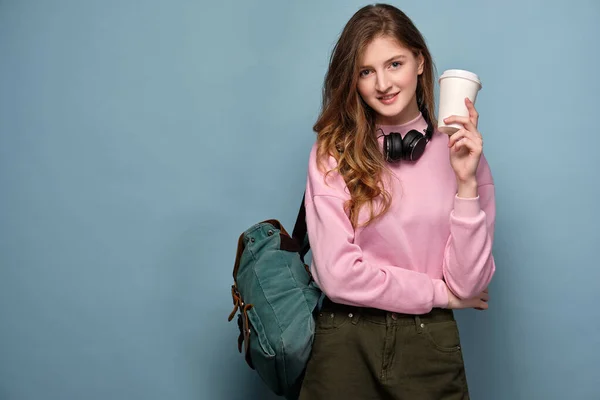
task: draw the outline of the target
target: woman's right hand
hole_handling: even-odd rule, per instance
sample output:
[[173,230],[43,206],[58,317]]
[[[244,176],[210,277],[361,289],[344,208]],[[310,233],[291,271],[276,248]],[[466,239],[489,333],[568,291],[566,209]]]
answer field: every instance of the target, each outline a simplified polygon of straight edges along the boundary
[[484,310],[488,309],[488,305],[489,295],[487,288],[483,291],[473,298],[467,299],[460,299],[454,295],[448,287],[448,304],[447,308],[452,309],[461,309],[474,308],[478,310]]

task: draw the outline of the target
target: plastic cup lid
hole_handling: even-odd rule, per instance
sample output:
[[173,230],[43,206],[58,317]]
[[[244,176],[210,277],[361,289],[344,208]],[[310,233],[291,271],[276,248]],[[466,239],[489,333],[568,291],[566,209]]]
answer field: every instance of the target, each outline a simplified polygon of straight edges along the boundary
[[440,77],[439,79],[440,81],[445,78],[453,77],[457,77],[467,79],[475,82],[482,86],[482,84],[479,78],[476,74],[466,70],[454,69],[450,69],[445,71],[444,72]]

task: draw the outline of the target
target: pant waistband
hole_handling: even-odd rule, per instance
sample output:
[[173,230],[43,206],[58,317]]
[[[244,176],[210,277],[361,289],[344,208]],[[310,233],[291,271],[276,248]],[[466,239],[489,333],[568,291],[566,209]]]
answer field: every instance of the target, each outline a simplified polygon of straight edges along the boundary
[[373,322],[384,324],[391,320],[400,325],[414,325],[417,320],[419,323],[451,321],[455,321],[453,310],[449,309],[433,308],[429,313],[421,314],[409,314],[392,312],[375,308],[359,307],[336,303],[332,302],[328,297],[325,297],[321,308],[321,312],[356,314]]

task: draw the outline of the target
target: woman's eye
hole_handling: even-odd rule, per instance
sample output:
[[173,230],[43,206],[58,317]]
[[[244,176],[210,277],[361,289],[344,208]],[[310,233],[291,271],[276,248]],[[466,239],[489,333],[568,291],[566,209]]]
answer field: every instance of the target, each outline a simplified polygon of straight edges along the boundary
[[368,70],[364,70],[360,72],[360,76],[363,77],[368,75],[370,71]]
[[394,68],[399,68],[402,64],[399,62],[392,62],[391,66]]

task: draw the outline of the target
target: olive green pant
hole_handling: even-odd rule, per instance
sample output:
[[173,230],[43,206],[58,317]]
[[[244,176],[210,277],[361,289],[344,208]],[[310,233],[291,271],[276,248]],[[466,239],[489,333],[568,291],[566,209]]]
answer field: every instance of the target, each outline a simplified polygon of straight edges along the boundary
[[317,318],[316,331],[312,350],[301,389],[300,400],[413,400],[462,400],[469,399],[468,389],[458,330],[452,310],[438,309],[423,315],[398,314],[374,309],[359,308],[336,304],[326,299]]

